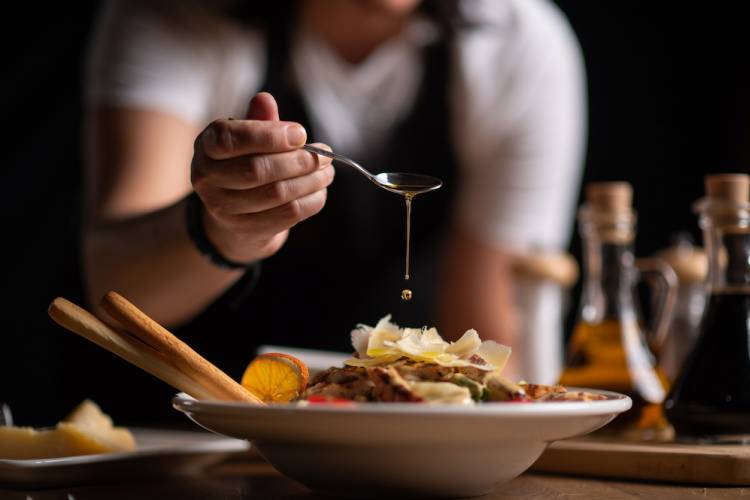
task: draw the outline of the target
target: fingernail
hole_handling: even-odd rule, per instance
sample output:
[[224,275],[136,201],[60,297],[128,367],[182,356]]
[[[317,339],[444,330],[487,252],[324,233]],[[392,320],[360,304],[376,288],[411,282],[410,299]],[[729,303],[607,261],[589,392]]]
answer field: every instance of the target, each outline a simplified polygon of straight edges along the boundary
[[216,132],[213,127],[209,127],[203,134],[203,139],[204,145],[210,148],[215,148],[217,145],[217,136]]
[[305,143],[306,137],[306,133],[305,129],[301,126],[297,124],[291,124],[286,129],[287,139],[289,146],[301,146]]

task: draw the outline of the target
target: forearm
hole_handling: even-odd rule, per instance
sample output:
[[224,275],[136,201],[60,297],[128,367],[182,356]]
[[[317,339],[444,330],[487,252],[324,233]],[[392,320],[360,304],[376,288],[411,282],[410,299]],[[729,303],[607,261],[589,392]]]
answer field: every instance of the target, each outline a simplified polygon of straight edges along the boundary
[[160,323],[173,326],[184,323],[195,317],[242,276],[242,271],[225,270],[211,263],[197,251],[188,236],[185,220],[185,200],[161,210],[139,217],[112,223],[91,224],[83,234],[84,266],[87,294],[90,303],[96,310],[101,297],[107,290],[115,290],[131,300]]
[[[469,328],[475,328],[483,340],[492,340],[513,347],[517,344],[517,317],[513,295],[511,260],[509,256],[495,248],[488,246],[466,232],[454,230],[446,242],[439,279],[438,297],[439,325],[444,337],[454,340]],[[518,355],[512,356],[505,373],[512,377],[515,373]]]

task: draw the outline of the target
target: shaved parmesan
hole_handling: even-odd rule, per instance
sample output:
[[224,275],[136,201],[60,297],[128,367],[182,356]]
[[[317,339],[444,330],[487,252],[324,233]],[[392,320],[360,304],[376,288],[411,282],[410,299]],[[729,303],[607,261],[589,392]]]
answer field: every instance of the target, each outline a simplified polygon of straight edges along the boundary
[[436,329],[400,328],[389,320],[392,316],[388,315],[381,319],[374,328],[361,324],[351,332],[352,343],[359,357],[347,360],[346,365],[364,367],[377,366],[393,362],[401,358],[407,358],[415,361],[432,363],[448,367],[473,367],[485,371],[501,371],[506,364],[511,352],[510,348],[493,341],[482,341],[474,329],[467,330],[456,342],[445,342]]

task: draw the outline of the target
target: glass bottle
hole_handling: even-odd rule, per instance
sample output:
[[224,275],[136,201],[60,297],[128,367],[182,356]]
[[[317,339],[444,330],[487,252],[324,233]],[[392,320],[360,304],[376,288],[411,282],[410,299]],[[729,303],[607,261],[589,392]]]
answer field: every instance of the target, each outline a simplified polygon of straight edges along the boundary
[[706,177],[707,196],[696,204],[709,261],[707,288],[709,295],[698,338],[665,404],[666,412],[678,435],[709,438],[750,440],[750,176],[742,174],[725,174]]
[[706,252],[700,247],[694,245],[690,234],[682,232],[673,235],[671,246],[657,253],[657,257],[663,259],[676,273],[678,280],[678,293],[673,315],[668,333],[658,353],[659,363],[671,384],[677,377],[698,336],[706,301],[706,282],[708,263]]
[[[602,432],[668,432],[669,426],[664,417],[661,405],[667,393],[667,380],[659,367],[647,341],[636,292],[639,274],[633,249],[636,215],[631,206],[632,188],[627,182],[612,183],[594,183],[586,186],[586,202],[579,211],[579,228],[583,241],[583,262],[584,278],[581,301],[577,321],[569,344],[565,366],[559,382],[564,385],[612,390],[629,395],[633,401],[633,407],[604,428]],[[672,304],[676,296],[676,276],[666,265],[661,266],[651,258],[648,272],[662,276]],[[670,311],[668,306],[663,307],[655,323],[659,331],[665,331]]]

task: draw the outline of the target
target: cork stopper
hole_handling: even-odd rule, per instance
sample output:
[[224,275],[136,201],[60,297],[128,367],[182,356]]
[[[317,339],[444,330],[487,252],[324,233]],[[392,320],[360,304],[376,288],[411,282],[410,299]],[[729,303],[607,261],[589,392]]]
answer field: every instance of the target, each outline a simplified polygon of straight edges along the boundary
[[585,190],[586,200],[594,210],[601,212],[614,213],[622,213],[631,211],[632,207],[632,199],[633,193],[632,186],[626,182],[595,182],[587,184]]
[[656,255],[665,261],[676,273],[680,283],[685,284],[704,282],[706,278],[708,270],[708,258],[706,253],[702,248],[679,244],[663,250]]
[[633,190],[631,185],[627,182],[594,182],[586,184],[585,189],[586,202],[579,212],[579,219],[582,235],[594,235],[603,241],[618,244],[625,244],[630,242],[634,239],[636,214],[632,207]]
[[736,203],[745,203],[750,201],[750,175],[744,174],[717,174],[715,175],[709,175],[705,177],[705,187],[707,195],[710,199]]
[[533,280],[553,282],[567,288],[575,284],[579,275],[579,268],[576,259],[571,255],[566,252],[548,251],[540,251],[538,250],[512,256],[512,267],[515,273],[519,275]]

